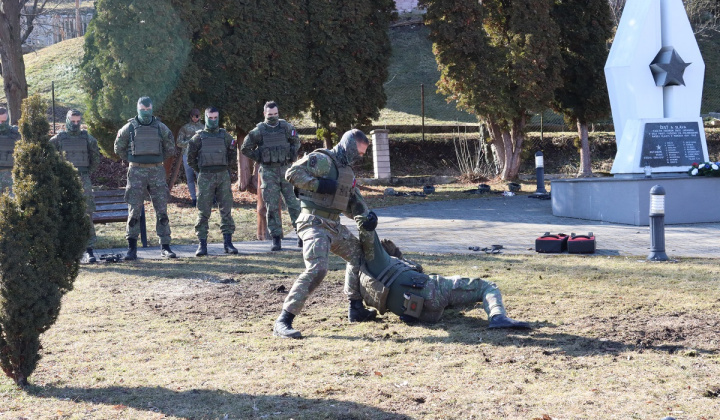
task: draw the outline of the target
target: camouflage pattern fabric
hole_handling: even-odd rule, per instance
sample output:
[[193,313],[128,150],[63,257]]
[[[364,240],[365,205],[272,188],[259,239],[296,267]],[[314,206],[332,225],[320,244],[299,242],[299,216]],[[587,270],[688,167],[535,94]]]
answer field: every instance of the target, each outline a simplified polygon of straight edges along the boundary
[[[118,131],[114,146],[114,152],[123,160],[127,162],[130,144],[130,128],[133,119],[139,121],[136,116],[135,118],[131,119]],[[167,126],[158,120],[156,121],[160,127],[160,132],[162,139],[162,148],[163,158],[166,159],[175,155],[175,142],[173,134]],[[156,118],[152,117],[154,122]]]
[[199,239],[207,239],[209,230],[208,223],[211,214],[213,199],[216,198],[218,203],[221,219],[221,230],[223,234],[233,234],[235,230],[235,224],[231,214],[233,199],[230,176],[227,171],[214,173],[210,172],[201,172],[198,176],[198,196],[197,203],[198,215],[195,227],[196,234]]
[[169,245],[171,240],[171,232],[167,210],[167,205],[169,198],[169,190],[166,181],[165,169],[162,164],[146,167],[131,166],[128,170],[125,200],[128,204],[128,210],[129,214],[126,229],[126,239],[137,239],[140,233],[140,226],[139,222],[144,203],[145,192],[149,192],[156,215],[156,231],[161,245]]
[[344,226],[338,221],[334,221],[313,215],[302,214],[297,218],[298,234],[303,241],[303,256],[306,268],[304,272],[297,278],[284,302],[283,309],[295,315],[299,314],[309,296],[321,282],[327,273],[329,252],[332,252],[347,261],[344,291],[347,295],[349,300],[361,299],[359,280],[359,269],[362,252],[359,240]]
[[8,192],[12,195],[13,180],[12,177],[12,168],[7,168],[9,169],[0,170],[0,193]]
[[95,230],[94,225],[92,221],[92,215],[96,208],[93,195],[92,182],[89,173],[81,173],[80,177],[83,188],[83,194],[85,198],[86,204],[86,213],[90,220],[90,237],[86,247],[90,248],[94,248],[97,239]]
[[259,174],[261,181],[261,195],[267,209],[266,216],[268,229],[273,237],[282,237],[283,234],[282,221],[279,216],[280,202],[281,197],[287,207],[291,222],[295,227],[300,211],[300,202],[295,196],[292,185],[283,178],[288,168],[287,166],[273,167],[261,165],[259,169]]
[[188,150],[188,146],[189,142],[192,138],[199,130],[203,130],[205,127],[203,122],[199,121],[196,123],[190,122],[181,127],[182,128],[178,131],[177,140],[177,147],[183,149],[183,154],[187,157]]

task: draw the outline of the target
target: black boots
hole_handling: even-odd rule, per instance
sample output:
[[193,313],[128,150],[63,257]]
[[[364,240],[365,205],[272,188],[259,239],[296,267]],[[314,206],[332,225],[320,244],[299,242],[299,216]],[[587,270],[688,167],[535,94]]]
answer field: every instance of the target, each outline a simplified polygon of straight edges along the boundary
[[531,329],[530,324],[526,322],[514,320],[505,315],[499,314],[492,317],[488,326],[488,329],[499,329],[503,328],[514,329]]
[[292,328],[292,322],[295,316],[291,313],[285,310],[283,310],[281,314],[274,324],[273,333],[276,336],[283,338],[293,338],[298,339],[303,337],[300,332]]
[[234,254],[238,254],[238,250],[233,246],[232,241],[232,235],[230,234],[223,234],[224,241],[224,245],[223,243],[225,253]]
[[93,248],[88,247],[86,250],[87,257],[86,259],[87,263],[94,263],[97,261],[95,255],[94,257]]
[[169,244],[163,244],[161,249],[161,256],[165,258],[176,258],[176,254],[171,250]]
[[199,244],[197,249],[195,253],[195,256],[206,256],[208,252],[207,251],[207,240],[205,239],[199,239]]
[[359,300],[350,300],[349,311],[348,317],[350,322],[363,322],[372,320],[376,317],[377,313],[374,309],[366,309],[363,304],[363,301],[358,299]]
[[272,244],[271,251],[277,251],[281,250],[281,238],[278,236],[273,236],[272,239]]
[[138,259],[137,258],[137,239],[133,239],[127,238],[128,244],[128,250],[124,258],[124,260],[129,261]]

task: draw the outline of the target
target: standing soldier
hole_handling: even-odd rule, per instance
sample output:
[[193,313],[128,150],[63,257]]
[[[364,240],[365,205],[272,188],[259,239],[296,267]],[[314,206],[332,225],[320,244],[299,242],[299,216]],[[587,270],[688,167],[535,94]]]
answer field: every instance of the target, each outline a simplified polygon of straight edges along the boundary
[[219,110],[213,107],[205,109],[205,127],[194,135],[188,145],[187,162],[198,174],[198,189],[199,193],[197,202],[198,216],[195,228],[199,241],[199,245],[195,255],[200,256],[207,255],[208,220],[210,216],[214,198],[217,197],[221,218],[221,229],[224,240],[224,251],[228,253],[237,254],[238,250],[232,245],[232,235],[235,229],[235,225],[231,214],[233,199],[229,169],[233,166],[236,153],[234,138],[223,129],[219,127]]
[[[288,168],[296,159],[300,146],[300,140],[293,126],[285,120],[279,119],[279,111],[276,103],[271,101],[265,104],[263,113],[265,121],[257,125],[246,137],[241,147],[241,152],[250,159],[260,164],[259,171],[261,182],[261,195],[267,210],[266,215],[268,228],[271,234],[273,243],[270,251],[279,251],[281,247],[281,238],[283,234],[282,221],[279,215],[281,195],[286,205],[292,224],[297,229],[296,223],[300,210],[300,205],[293,191],[293,186],[284,179],[285,174]],[[298,246],[302,248],[302,241],[298,236]]]
[[128,204],[128,220],[126,228],[126,237],[128,241],[128,250],[125,260],[135,260],[137,256],[137,239],[140,232],[139,222],[144,204],[145,194],[149,192],[156,215],[156,230],[161,246],[161,256],[168,258],[176,258],[176,254],[170,249],[171,233],[167,211],[169,193],[163,161],[175,154],[175,145],[173,135],[169,128],[152,115],[152,100],[148,97],[140,97],[137,103],[137,116],[131,119],[119,130],[114,145],[114,152],[123,159],[129,161],[125,199]]
[[97,238],[94,226],[92,222],[92,215],[96,208],[94,200],[90,173],[94,172],[98,167],[100,159],[100,154],[97,140],[85,130],[81,130],[82,112],[72,109],[67,112],[66,119],[66,130],[62,131],[51,138],[50,142],[77,169],[81,179],[86,203],[86,212],[90,222],[90,237],[86,246],[86,253],[85,260],[90,263],[95,263],[96,259],[93,252],[93,248]]
[[187,185],[192,201],[192,206],[195,207],[197,203],[196,188],[195,189],[197,175],[188,163],[188,143],[198,130],[203,130],[204,126],[200,119],[200,111],[195,108],[191,110],[189,115],[190,121],[179,130],[177,138],[177,146],[183,150],[183,165],[187,181]]
[[12,188],[13,184],[12,175],[12,170],[14,163],[13,155],[16,141],[20,139],[20,135],[17,126],[11,126],[9,120],[9,115],[6,108],[0,108],[0,193],[7,191],[12,194]]
[[291,324],[295,316],[300,312],[309,296],[322,281],[328,270],[328,252],[331,251],[346,261],[345,284],[344,290],[350,302],[348,317],[350,322],[361,322],[371,320],[376,317],[376,311],[365,309],[362,300],[359,271],[363,252],[359,241],[340,221],[340,212],[353,219],[358,225],[369,231],[374,230],[378,222],[375,213],[369,210],[355,184],[355,177],[351,164],[364,155],[369,145],[369,140],[362,131],[354,129],[345,133],[339,143],[332,150],[319,149],[297,161],[286,173],[286,178],[298,189],[302,210],[297,222],[298,235],[303,241],[303,253],[306,269],[297,279],[284,302],[282,313],[274,324],[274,334],[283,338],[300,338],[302,333],[292,328]]

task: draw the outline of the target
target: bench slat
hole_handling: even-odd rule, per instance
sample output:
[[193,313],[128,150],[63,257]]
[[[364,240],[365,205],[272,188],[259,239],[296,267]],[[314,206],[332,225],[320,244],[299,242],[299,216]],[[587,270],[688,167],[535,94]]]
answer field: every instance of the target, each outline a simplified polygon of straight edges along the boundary
[[97,205],[96,203],[96,207],[95,212],[119,211],[124,210],[127,214],[127,211],[128,207],[126,203],[114,203],[110,204],[103,204]]

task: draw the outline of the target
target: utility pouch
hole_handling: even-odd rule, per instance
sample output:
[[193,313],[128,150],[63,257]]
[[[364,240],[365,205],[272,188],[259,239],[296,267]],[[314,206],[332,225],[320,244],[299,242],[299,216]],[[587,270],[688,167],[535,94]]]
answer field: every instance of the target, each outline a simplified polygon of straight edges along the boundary
[[424,300],[421,296],[408,292],[404,294],[405,301],[403,306],[405,310],[402,314],[416,318],[419,318],[423,308]]
[[268,164],[266,163],[271,163],[271,151],[270,149],[266,147],[267,148],[263,148],[261,153],[262,155],[262,163]]
[[403,286],[410,287],[414,289],[423,289],[425,286],[427,282],[427,278],[423,277],[412,277],[410,282],[405,282],[400,284]]

